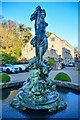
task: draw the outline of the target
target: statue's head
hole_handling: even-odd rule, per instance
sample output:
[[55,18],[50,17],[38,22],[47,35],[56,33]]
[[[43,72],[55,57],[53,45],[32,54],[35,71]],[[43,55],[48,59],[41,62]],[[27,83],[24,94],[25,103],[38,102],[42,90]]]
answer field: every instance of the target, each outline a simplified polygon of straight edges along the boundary
[[46,17],[46,13],[44,9],[42,9],[41,12],[41,17],[42,19]]

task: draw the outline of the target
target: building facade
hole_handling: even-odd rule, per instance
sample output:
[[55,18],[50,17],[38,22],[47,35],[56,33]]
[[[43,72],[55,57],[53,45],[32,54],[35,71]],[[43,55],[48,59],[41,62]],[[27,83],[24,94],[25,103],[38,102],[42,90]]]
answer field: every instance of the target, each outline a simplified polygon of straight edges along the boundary
[[[74,60],[74,47],[67,42],[66,40],[62,40],[54,34],[51,34],[49,38],[48,39],[48,49],[45,54],[44,57],[44,58],[51,57],[55,59],[56,60],[57,60],[61,57],[62,58],[64,63],[67,64],[72,61]],[[35,56],[35,48],[33,48],[33,47],[30,43],[30,42],[23,48],[22,52],[22,56],[28,59],[29,59]]]
[[34,57],[35,55],[35,48],[33,48],[33,47],[30,43],[29,41],[22,50],[22,57],[25,58],[30,59]]
[[48,39],[48,49],[45,55],[47,58],[47,56],[50,57],[52,56],[54,59],[59,59],[60,56],[62,58],[64,63],[67,64],[70,62],[74,61],[74,47],[67,42],[66,40],[62,40],[54,34],[51,34],[49,38]]

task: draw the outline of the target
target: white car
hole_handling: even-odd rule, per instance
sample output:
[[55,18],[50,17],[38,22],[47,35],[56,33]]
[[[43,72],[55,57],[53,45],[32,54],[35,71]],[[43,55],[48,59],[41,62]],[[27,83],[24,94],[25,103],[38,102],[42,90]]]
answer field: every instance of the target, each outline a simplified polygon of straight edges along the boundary
[[11,64],[5,64],[2,68],[2,72],[11,73],[18,73],[19,71],[19,67],[15,66]]
[[26,67],[24,66],[26,65],[18,64],[13,66],[18,67],[19,67],[19,72],[25,71]]

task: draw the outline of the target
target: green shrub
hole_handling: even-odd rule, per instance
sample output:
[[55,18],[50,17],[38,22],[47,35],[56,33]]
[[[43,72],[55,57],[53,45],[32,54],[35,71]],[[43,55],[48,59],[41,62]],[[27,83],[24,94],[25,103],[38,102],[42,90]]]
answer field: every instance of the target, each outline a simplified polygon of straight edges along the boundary
[[48,62],[49,66],[54,66],[55,62],[54,58],[48,58]]
[[10,80],[10,76],[6,73],[2,73],[0,77],[0,82],[4,83],[5,82],[9,82]]
[[70,77],[65,73],[63,72],[61,72],[57,74],[54,79],[55,80],[65,81],[70,82],[72,81]]
[[5,64],[9,64],[7,63],[11,64],[14,64],[16,62],[16,58],[11,56],[11,54],[4,53],[0,55],[2,55],[2,64],[4,65]]

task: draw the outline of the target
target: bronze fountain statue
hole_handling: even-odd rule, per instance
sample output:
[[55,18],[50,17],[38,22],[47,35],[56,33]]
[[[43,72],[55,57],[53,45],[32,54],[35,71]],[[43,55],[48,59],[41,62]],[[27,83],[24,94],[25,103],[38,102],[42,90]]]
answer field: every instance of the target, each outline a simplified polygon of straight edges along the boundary
[[36,9],[36,11],[32,14],[30,19],[31,21],[35,20],[35,36],[32,40],[31,43],[36,49],[36,56],[38,59],[38,63],[40,59],[41,62],[42,61],[42,57],[46,51],[48,47],[48,42],[46,34],[46,28],[48,25],[45,21],[46,14],[45,10],[41,9],[41,8],[39,5]]
[[45,58],[43,61],[43,56],[45,53],[48,47],[48,39],[46,35],[46,28],[48,25],[49,24],[45,22],[46,13],[44,9],[41,9],[41,8],[39,5],[31,16],[30,19],[31,21],[35,20],[35,36],[31,41],[31,46],[32,44],[34,48],[35,47],[36,56],[32,58],[29,60],[29,64],[28,68],[29,70],[30,76],[27,80],[23,85],[23,87],[19,89],[19,91],[13,100],[12,99],[11,106],[18,109],[25,110],[26,108],[35,109],[48,109],[48,111],[52,112],[60,110],[65,109],[67,105],[66,104],[60,96],[58,92],[56,90],[56,86],[53,80],[49,79],[48,77],[50,70],[51,72],[51,68],[48,64],[48,62]]

